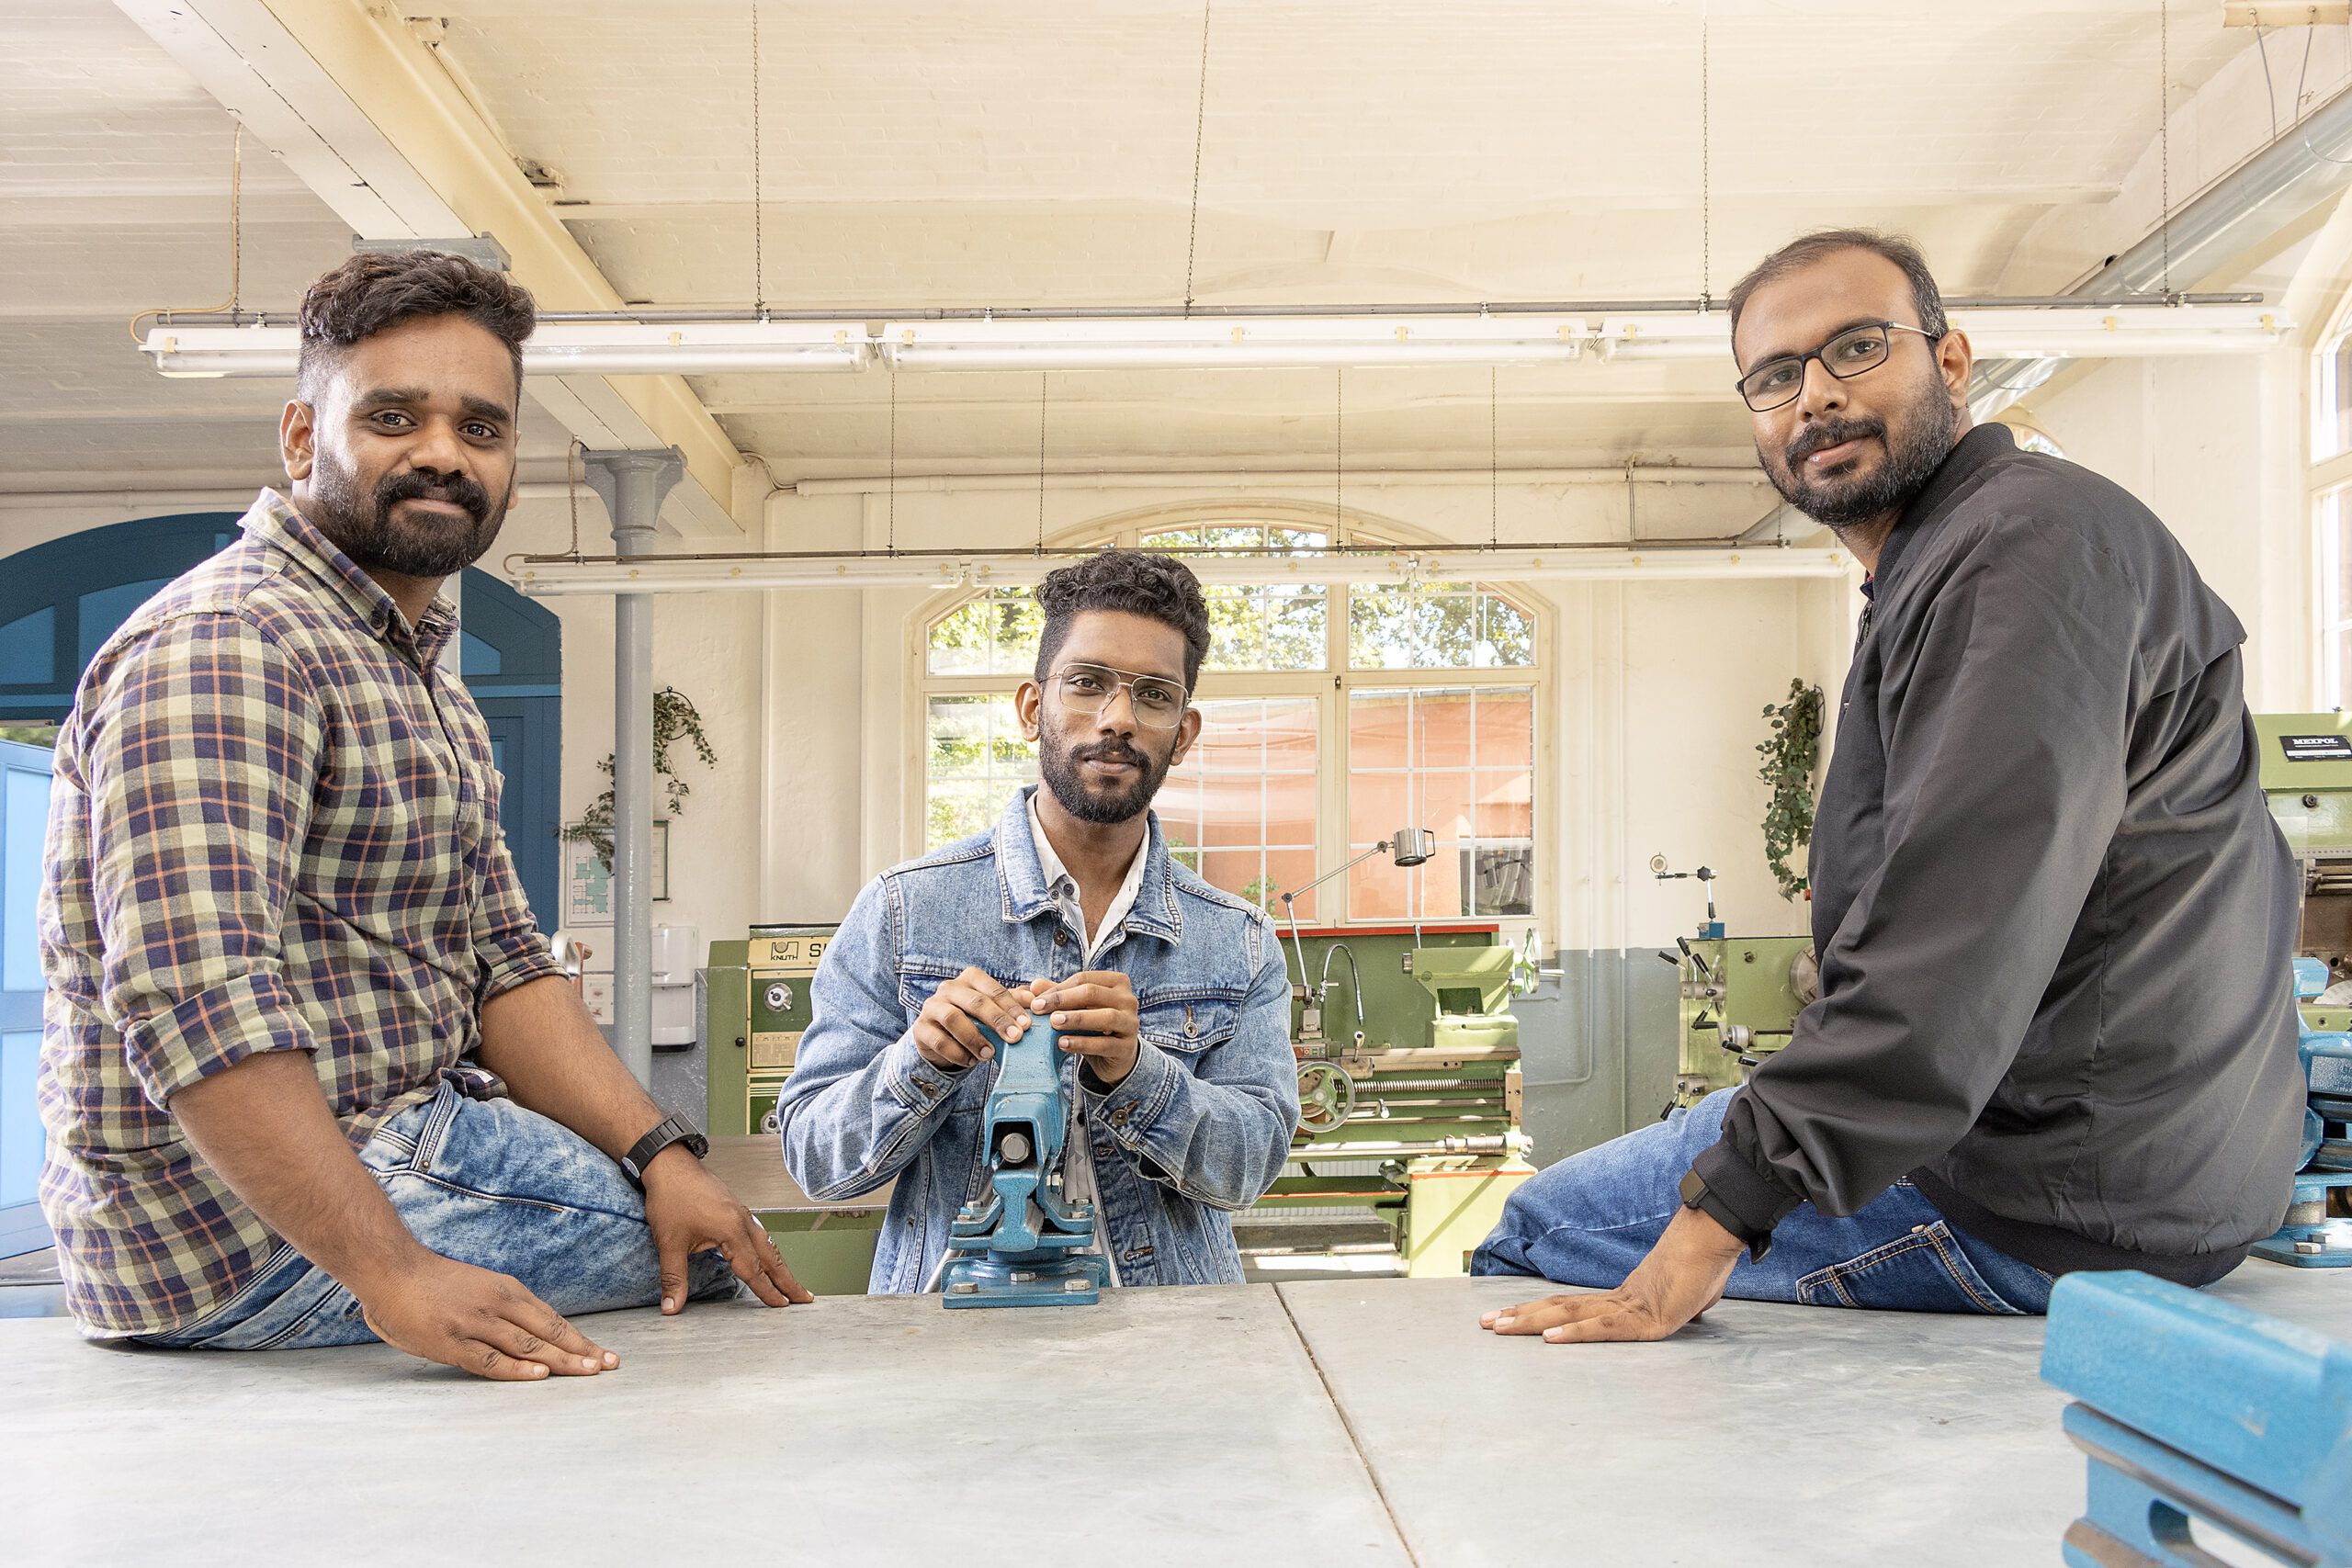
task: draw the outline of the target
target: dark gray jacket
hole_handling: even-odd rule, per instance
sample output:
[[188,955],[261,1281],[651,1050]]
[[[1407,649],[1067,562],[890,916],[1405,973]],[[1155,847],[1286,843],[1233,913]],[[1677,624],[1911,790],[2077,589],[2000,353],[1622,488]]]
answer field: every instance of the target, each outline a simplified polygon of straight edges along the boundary
[[2242,626],[2156,517],[2115,484],[2067,461],[2018,452],[2007,430],[1984,425],[1966,434],[1899,521],[1881,554],[1847,686],[1810,852],[1823,995],[1731,1104],[1722,1137],[1694,1166],[1714,1194],[1759,1234],[1801,1201],[1850,1214],[1906,1174],[1958,1228],[2041,1269],[2139,1268],[2194,1285],[2221,1276],[2283,1220],[2303,1111],[2289,966],[2297,914],[2297,873],[2259,790],[2256,745],[2242,692]]

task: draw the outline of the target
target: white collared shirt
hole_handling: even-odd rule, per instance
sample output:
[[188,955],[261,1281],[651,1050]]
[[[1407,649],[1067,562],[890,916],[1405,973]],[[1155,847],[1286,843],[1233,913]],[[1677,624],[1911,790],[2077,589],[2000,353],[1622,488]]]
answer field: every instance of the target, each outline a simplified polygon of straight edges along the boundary
[[[1049,897],[1076,915],[1076,922],[1083,928],[1082,898],[1078,886],[1046,837],[1036,807],[1036,795],[1033,790],[1028,801],[1028,817],[1043,877]],[[1139,843],[1121,884],[1094,931],[1086,934],[1086,961],[1090,965],[1104,946],[1110,935],[1131,911],[1139,895],[1149,842],[1148,830]]]

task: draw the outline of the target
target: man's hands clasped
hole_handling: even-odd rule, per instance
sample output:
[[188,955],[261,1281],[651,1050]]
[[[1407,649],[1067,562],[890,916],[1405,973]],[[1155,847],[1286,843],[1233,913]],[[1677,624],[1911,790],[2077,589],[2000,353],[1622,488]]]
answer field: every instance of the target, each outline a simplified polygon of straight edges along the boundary
[[1082,1058],[1096,1081],[1114,1087],[1133,1072],[1139,1052],[1139,1013],[1130,978],[1115,971],[1083,971],[1057,983],[1041,978],[1020,987],[1006,987],[979,968],[968,968],[939,987],[921,1009],[910,1034],[920,1055],[946,1071],[960,1071],[993,1058],[994,1048],[982,1032],[983,1025],[1007,1042],[1019,1038],[1040,1015],[1061,1033],[1061,1049]]

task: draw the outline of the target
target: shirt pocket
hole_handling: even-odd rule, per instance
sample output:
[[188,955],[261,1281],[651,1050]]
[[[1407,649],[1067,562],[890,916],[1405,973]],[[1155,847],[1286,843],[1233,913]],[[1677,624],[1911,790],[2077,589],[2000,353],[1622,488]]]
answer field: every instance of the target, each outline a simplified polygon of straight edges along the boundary
[[1240,997],[1230,993],[1169,990],[1146,991],[1138,999],[1138,1033],[1142,1040],[1188,1061],[1196,1061],[1204,1051],[1230,1040],[1238,1029],[1240,1012]]

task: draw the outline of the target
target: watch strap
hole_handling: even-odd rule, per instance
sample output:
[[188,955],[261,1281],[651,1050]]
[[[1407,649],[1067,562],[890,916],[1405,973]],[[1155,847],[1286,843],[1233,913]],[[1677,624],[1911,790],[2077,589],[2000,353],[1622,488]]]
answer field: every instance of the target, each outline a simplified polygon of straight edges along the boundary
[[707,1140],[681,1117],[671,1115],[665,1117],[632,1145],[619,1162],[625,1175],[639,1190],[643,1189],[642,1173],[651,1160],[673,1145],[684,1143],[697,1159],[707,1155]]

